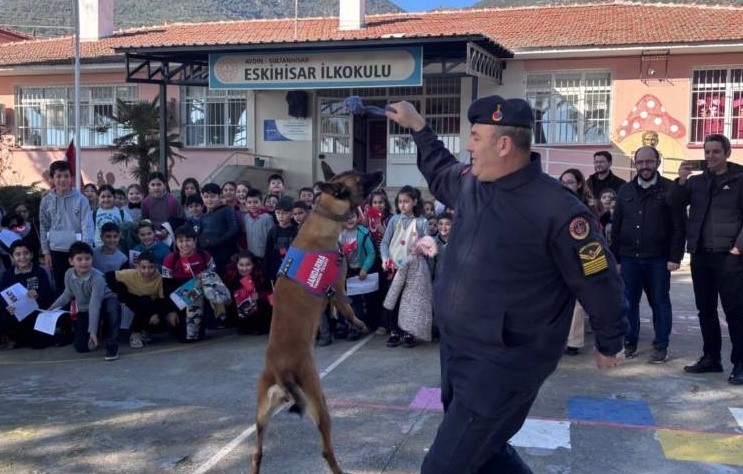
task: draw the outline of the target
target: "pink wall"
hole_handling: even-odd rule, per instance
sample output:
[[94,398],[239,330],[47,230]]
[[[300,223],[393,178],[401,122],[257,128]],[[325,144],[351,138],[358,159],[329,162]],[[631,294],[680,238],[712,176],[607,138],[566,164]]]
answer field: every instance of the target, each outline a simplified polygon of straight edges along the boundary
[[[612,75],[611,129],[612,153],[630,155],[641,145],[642,132],[648,130],[658,133],[658,148],[666,159],[664,173],[675,173],[679,159],[703,159],[703,153],[698,145],[690,145],[691,81],[693,69],[720,66],[740,66],[743,61],[740,54],[709,54],[705,55],[670,55],[666,76],[665,60],[642,64],[640,57],[594,58],[525,61],[526,72],[584,70],[609,70]],[[732,160],[743,164],[743,144],[733,146]],[[641,81],[641,69],[650,66],[657,71],[652,80]],[[583,151],[595,151],[601,147],[577,147]],[[653,122],[658,117],[659,123]]]

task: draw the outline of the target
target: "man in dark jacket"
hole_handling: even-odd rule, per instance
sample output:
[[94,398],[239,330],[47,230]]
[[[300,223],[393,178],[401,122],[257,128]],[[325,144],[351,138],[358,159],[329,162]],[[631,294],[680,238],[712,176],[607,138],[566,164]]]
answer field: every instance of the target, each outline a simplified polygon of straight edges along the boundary
[[637,175],[632,181],[621,187],[617,196],[612,228],[611,249],[621,267],[620,272],[625,285],[625,295],[629,304],[628,320],[630,329],[625,337],[625,357],[634,357],[637,352],[637,345],[640,329],[639,304],[643,286],[653,311],[653,323],[655,334],[649,363],[664,363],[668,357],[668,347],[672,324],[672,309],[670,297],[670,272],[678,269],[683,256],[684,214],[672,213],[667,199],[674,182],[659,175],[660,155],[654,147],[644,146],[636,151],[634,158]]
[[599,200],[601,193],[605,188],[610,188],[617,192],[622,185],[627,182],[612,173],[611,169],[613,160],[612,154],[607,151],[599,151],[594,154],[594,165],[595,173],[589,176],[586,182],[592,193],[593,198]]
[[576,296],[590,316],[597,340],[597,364],[601,368],[617,365],[626,328],[624,316],[626,305],[616,264],[589,209],[551,177],[542,172],[538,154],[531,152],[533,113],[526,101],[492,96],[476,100],[467,111],[472,128],[467,148],[473,158],[470,167],[456,160],[409,102],[392,103],[386,116],[411,131],[419,152],[418,165],[436,199],[456,211],[444,263],[451,278],[437,279],[434,294],[434,312],[441,335],[442,397],[445,414],[434,442],[422,465],[423,474],[482,472],[526,473],[531,471],[507,442],[521,427],[545,379],[553,372],[564,350]]
[[671,189],[670,200],[675,212],[682,213],[689,207],[686,229],[687,248],[691,256],[691,271],[695,297],[703,340],[703,355],[695,364],[684,367],[684,371],[692,373],[722,372],[721,355],[721,331],[717,310],[718,294],[727,320],[732,347],[731,360],[733,368],[728,380],[732,384],[743,385],[743,261],[741,255],[743,248],[743,167],[727,161],[731,154],[731,145],[728,138],[717,133],[705,137],[704,150],[707,170],[697,176],[691,176],[691,167],[685,163],[680,166],[678,183]]

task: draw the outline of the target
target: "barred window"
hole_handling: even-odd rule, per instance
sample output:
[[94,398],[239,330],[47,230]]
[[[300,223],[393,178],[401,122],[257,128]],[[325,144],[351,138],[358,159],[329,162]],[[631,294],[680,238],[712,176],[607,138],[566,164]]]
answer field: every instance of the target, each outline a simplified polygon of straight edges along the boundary
[[534,127],[534,142],[538,144],[588,144],[609,142],[611,79],[610,73],[600,72],[564,72],[566,73],[531,74],[527,75],[526,95],[534,111],[535,118]]
[[707,135],[717,133],[726,135],[733,141],[743,141],[743,68],[719,68],[721,69],[698,70],[694,71],[692,83],[690,142],[695,143],[702,143]]
[[[68,86],[17,87],[15,106],[17,135],[22,146],[66,146],[74,136],[75,116],[74,87]],[[124,135],[126,131],[118,126],[111,118],[114,113],[117,99],[134,102],[137,98],[137,89],[135,85],[98,85],[81,87],[80,104],[80,147],[98,147],[112,145],[114,138]]]
[[247,91],[219,90],[211,90],[205,87],[183,87],[182,92],[183,136],[185,136],[185,145],[192,147],[248,147],[252,145],[249,130],[253,118],[248,116],[249,112],[248,101],[252,99],[252,93]]

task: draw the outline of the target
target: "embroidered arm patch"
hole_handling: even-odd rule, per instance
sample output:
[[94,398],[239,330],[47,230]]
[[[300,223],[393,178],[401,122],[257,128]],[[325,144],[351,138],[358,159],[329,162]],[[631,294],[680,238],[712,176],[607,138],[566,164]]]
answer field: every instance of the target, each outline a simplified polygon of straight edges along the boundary
[[604,270],[608,269],[608,262],[605,251],[601,244],[597,241],[592,241],[578,249],[578,254],[584,276],[590,276],[599,273]]

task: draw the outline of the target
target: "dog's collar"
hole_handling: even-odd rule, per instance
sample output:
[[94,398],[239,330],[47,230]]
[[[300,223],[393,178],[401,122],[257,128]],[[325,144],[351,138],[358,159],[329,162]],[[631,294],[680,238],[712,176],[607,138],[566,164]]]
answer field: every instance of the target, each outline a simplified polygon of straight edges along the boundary
[[319,203],[314,206],[313,212],[316,212],[320,215],[336,222],[340,222],[342,223],[347,221],[352,214],[351,212],[341,215],[335,213],[323,207]]
[[340,250],[334,251],[313,251],[300,249],[290,246],[282,262],[277,275],[286,277],[300,284],[310,293],[315,296],[326,297],[332,297],[335,293],[334,287],[340,276],[344,256]]

